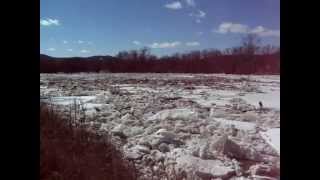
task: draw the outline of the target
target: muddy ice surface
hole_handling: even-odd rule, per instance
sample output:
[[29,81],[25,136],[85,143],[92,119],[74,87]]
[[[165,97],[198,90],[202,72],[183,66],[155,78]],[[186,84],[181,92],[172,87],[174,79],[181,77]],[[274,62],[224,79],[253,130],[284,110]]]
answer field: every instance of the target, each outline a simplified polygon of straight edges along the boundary
[[[40,86],[41,100],[49,102],[64,113],[85,125],[88,129],[97,133],[108,133],[112,135],[112,140],[124,153],[126,158],[134,163],[139,172],[139,179],[221,179],[242,180],[249,179],[270,180],[279,179],[280,173],[280,76],[274,76],[205,75],[182,74],[40,74]],[[263,106],[259,107],[259,100]]]

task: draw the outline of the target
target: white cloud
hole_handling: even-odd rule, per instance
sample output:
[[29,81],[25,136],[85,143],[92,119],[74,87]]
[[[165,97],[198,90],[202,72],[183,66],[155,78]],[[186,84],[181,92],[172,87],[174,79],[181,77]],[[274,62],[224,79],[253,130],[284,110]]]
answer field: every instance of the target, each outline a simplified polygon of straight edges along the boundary
[[254,28],[249,28],[249,26],[242,24],[233,23],[229,22],[225,22],[220,24],[218,29],[213,31],[224,34],[229,33],[252,33],[256,34],[260,36],[273,36],[280,37],[280,30],[272,30],[265,28],[262,26],[257,26]]
[[55,19],[48,18],[46,19],[40,19],[40,25],[43,26],[59,26],[60,24],[59,20]]
[[186,0],[187,5],[193,7],[197,6],[196,5],[195,1],[193,0]]
[[93,45],[93,42],[90,41],[86,43],[89,45]]
[[267,29],[262,26],[258,26],[254,28],[249,32],[256,34],[260,36],[273,36],[280,37],[280,30],[271,30]]
[[177,10],[182,8],[182,4],[178,1],[174,1],[176,2],[169,3],[164,5],[164,7],[169,8],[167,9]]
[[77,43],[79,44],[83,44],[84,42],[85,41],[78,40]]
[[156,42],[150,45],[151,48],[173,48],[179,46],[181,43],[178,41],[174,41],[176,42],[168,42],[158,43]]
[[229,33],[247,33],[249,29],[247,25],[239,24],[229,22],[225,22],[221,24],[220,23],[218,30],[216,30],[216,32],[224,34]]
[[67,49],[67,51],[72,52],[74,50],[72,49]]
[[190,16],[198,18],[205,18],[206,17],[206,13],[204,11],[200,10],[196,13],[190,13]]
[[63,39],[63,44],[68,44],[68,41],[64,40]]
[[196,34],[200,36],[204,33],[202,32],[197,32]]
[[201,44],[198,42],[188,42],[187,41],[186,46],[199,46]]
[[251,30],[252,33],[261,33],[265,31],[266,29],[262,26],[258,26]]
[[195,17],[196,18],[195,22],[197,23],[201,23],[202,22],[201,19],[206,17],[206,13],[204,11],[200,10],[197,11],[199,12],[193,13],[188,14],[192,17]]
[[79,52],[83,53],[89,53],[90,51],[84,49]]
[[136,45],[141,45],[141,42],[134,40],[136,41],[131,42]]
[[54,48],[48,48],[47,51],[56,51],[56,49]]
[[199,10],[198,18],[199,17],[200,18],[204,18],[206,15],[207,14],[203,11]]

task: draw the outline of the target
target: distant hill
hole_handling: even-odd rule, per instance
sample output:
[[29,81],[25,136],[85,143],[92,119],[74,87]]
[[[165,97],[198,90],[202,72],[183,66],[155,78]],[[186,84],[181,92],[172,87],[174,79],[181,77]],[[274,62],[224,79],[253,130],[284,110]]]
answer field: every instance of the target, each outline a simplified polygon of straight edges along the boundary
[[93,61],[97,60],[101,61],[102,60],[115,60],[118,59],[112,56],[107,55],[105,56],[99,56],[83,57],[52,57],[44,54],[40,54],[40,61],[47,60],[89,60]]
[[40,55],[40,72],[43,73],[54,73],[63,72],[67,73],[86,72],[96,72],[105,71],[109,68],[107,66],[112,62],[118,60],[117,58],[110,56],[102,56],[80,57],[52,57],[47,55],[41,54]]
[[40,60],[53,60],[56,59],[52,57],[47,55],[41,54],[40,55]]

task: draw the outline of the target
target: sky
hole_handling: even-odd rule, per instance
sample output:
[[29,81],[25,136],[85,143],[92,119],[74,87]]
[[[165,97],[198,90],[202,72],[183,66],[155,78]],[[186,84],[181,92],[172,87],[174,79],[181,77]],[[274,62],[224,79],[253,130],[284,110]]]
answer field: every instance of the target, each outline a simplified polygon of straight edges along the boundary
[[263,44],[280,45],[280,0],[40,0],[40,53],[58,57],[64,57],[79,56],[84,57],[96,55],[113,55],[122,50],[128,50],[139,49],[143,47],[149,47],[152,53],[159,56],[168,55],[178,52],[187,52],[191,50],[199,50],[211,48],[223,49],[233,47],[239,45],[243,37],[248,33],[254,33],[258,35]]

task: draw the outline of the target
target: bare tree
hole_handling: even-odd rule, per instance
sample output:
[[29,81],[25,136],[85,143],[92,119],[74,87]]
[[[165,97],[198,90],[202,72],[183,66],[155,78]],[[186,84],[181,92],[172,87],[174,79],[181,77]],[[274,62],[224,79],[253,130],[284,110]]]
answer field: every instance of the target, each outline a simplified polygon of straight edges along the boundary
[[118,58],[124,60],[129,58],[129,53],[126,51],[121,51],[115,56]]
[[255,73],[257,70],[256,54],[257,54],[260,48],[261,39],[259,38],[257,34],[252,33],[248,33],[242,40],[242,49],[244,57],[248,64],[250,69],[249,73]]
[[180,60],[186,58],[182,56],[184,55],[179,53],[175,53],[171,56],[172,58],[172,59],[176,60]]
[[275,50],[275,55],[280,56],[280,46],[279,48],[277,48],[276,52]]
[[200,60],[201,58],[201,51],[195,50],[190,52],[189,51],[189,56],[191,60]]
[[129,53],[130,58],[128,59],[133,60],[137,60],[138,58],[138,54],[139,54],[137,50],[131,50]]
[[223,54],[226,55],[231,55],[232,53],[232,48],[226,48],[225,50],[224,48]]
[[150,52],[150,48],[146,47],[142,47],[144,48],[140,49],[138,55],[139,53],[139,60],[148,60],[151,53]]
[[242,46],[244,53],[244,54],[249,55],[253,55],[257,53],[260,48],[259,46],[261,42],[261,39],[257,36],[259,35],[252,33],[247,34],[244,38],[243,36],[242,42]]
[[231,50],[231,54],[234,55],[239,55],[244,53],[244,48],[242,47],[233,47]]

